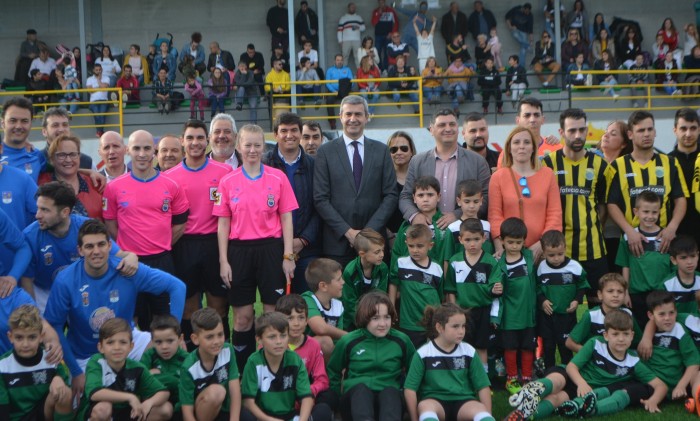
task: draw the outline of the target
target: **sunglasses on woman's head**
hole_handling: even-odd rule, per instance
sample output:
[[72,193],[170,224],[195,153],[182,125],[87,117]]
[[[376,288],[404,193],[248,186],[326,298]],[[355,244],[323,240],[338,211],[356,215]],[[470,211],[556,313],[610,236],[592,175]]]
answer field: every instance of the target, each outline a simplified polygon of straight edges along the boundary
[[523,196],[528,198],[531,196],[531,192],[528,185],[527,178],[525,177],[521,177],[519,181],[519,184],[522,188],[522,194]]
[[410,147],[406,145],[403,145],[399,146],[393,146],[389,148],[391,154],[395,154],[396,153],[400,150],[405,153],[409,152],[410,148]]

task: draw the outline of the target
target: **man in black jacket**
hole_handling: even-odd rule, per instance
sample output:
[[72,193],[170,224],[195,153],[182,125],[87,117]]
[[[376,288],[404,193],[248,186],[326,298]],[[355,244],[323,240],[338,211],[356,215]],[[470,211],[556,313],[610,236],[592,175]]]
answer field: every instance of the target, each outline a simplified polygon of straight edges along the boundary
[[441,33],[447,45],[451,43],[455,34],[460,33],[465,40],[468,31],[467,16],[463,12],[459,11],[459,4],[454,0],[450,5],[449,11],[443,15],[441,22]]
[[236,70],[234,58],[230,52],[225,50],[221,50],[219,43],[214,41],[209,44],[210,54],[208,60],[207,68],[212,74],[218,63],[219,64],[222,65],[225,69],[232,72]]
[[490,10],[484,8],[482,1],[478,0],[474,2],[474,12],[471,13],[468,19],[467,24],[468,31],[472,34],[474,40],[476,41],[479,34],[483,33],[488,36],[491,29],[497,26],[496,20],[493,14]]
[[305,41],[311,41],[312,45],[312,48],[318,48],[319,43],[318,28],[318,17],[315,11],[308,7],[308,2],[304,0],[300,2],[300,9],[295,18],[295,30],[300,47],[303,46]]

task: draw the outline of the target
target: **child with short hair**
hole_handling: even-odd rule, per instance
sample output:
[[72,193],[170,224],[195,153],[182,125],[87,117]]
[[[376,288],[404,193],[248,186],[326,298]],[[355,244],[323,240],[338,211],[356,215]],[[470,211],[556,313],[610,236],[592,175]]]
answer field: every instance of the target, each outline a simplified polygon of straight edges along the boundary
[[431,231],[426,225],[416,224],[409,227],[405,232],[405,243],[408,250],[408,256],[398,258],[396,264],[396,277],[390,278],[389,295],[391,302],[395,305],[398,291],[401,298],[399,325],[400,330],[409,336],[414,346],[422,345],[426,341],[425,327],[421,325],[423,311],[426,305],[438,305],[443,302],[443,270],[441,266],[430,258],[429,252],[433,246]]
[[[444,244],[443,260],[447,261],[451,259],[453,255],[464,252],[464,248],[460,241],[461,233],[461,226],[462,222],[468,219],[474,218],[478,219],[478,212],[482,205],[483,199],[483,192],[482,187],[479,181],[472,179],[467,179],[459,182],[456,187],[456,202],[462,213],[460,219],[449,224],[446,231],[446,236]],[[493,243],[491,239],[490,224],[487,220],[480,220],[484,237],[482,248],[488,254],[493,255],[494,251]]]
[[634,214],[639,220],[639,226],[633,230],[642,234],[647,240],[641,243],[645,251],[638,257],[634,256],[629,250],[626,233],[621,238],[615,263],[622,268],[622,274],[629,284],[629,301],[631,305],[633,314],[639,325],[645,325],[647,321],[646,308],[646,298],[650,291],[657,290],[661,280],[666,278],[671,271],[670,256],[666,253],[660,253],[661,239],[657,238],[662,229],[658,224],[658,220],[661,207],[661,197],[648,189],[637,195],[633,210]]
[[304,299],[299,294],[290,294],[282,297],[276,303],[275,310],[286,316],[289,323],[289,349],[295,352],[302,358],[309,377],[311,394],[314,398],[314,404],[311,414],[312,419],[317,421],[324,420],[330,421],[333,413],[337,407],[337,396],[329,388],[329,381],[325,366],[324,356],[318,342],[312,337],[305,334],[307,325],[308,307]]
[[371,228],[363,228],[355,238],[354,247],[359,256],[353,260],[344,268],[343,275],[344,282],[341,299],[344,308],[343,317],[343,325],[346,331],[352,331],[355,327],[354,321],[356,312],[356,306],[361,296],[372,290],[379,290],[387,292],[388,286],[388,267],[383,260],[384,256],[385,240],[383,236]]
[[495,99],[498,114],[503,114],[503,100],[502,102],[501,80],[498,69],[494,65],[494,58],[490,55],[485,58],[483,63],[478,70],[478,85],[481,87],[483,115],[488,114],[488,110],[490,99],[493,95]]
[[[250,421],[270,419],[308,421],[314,404],[309,383],[309,377],[301,357],[289,349],[288,342],[289,323],[284,315],[278,312],[269,312],[257,318],[255,324],[256,340],[262,347],[250,356],[244,369],[241,385],[244,406],[241,411],[241,421]],[[295,411],[295,405],[299,401],[299,409]]]
[[442,420],[472,421],[496,421],[491,414],[491,397],[490,382],[477,357],[475,348],[463,341],[466,332],[467,320],[467,313],[456,304],[448,303],[437,307],[427,306],[424,313],[424,320],[430,341],[417,350],[411,363],[404,386],[404,396],[411,421],[439,421],[438,413],[444,414]]
[[184,88],[186,92],[190,95],[190,119],[195,119],[196,117],[195,109],[198,108],[199,112],[200,120],[204,121],[204,109],[203,104],[205,96],[201,83],[196,78],[194,73],[188,73],[186,76],[186,82]]
[[463,251],[455,254],[449,259],[445,279],[444,293],[448,302],[456,303],[463,308],[470,309],[469,325],[466,336],[468,343],[474,346],[486,372],[488,371],[487,349],[491,346],[493,331],[490,319],[491,306],[494,299],[490,291],[488,281],[495,267],[498,263],[491,255],[483,250],[483,244],[486,240],[483,228],[483,222],[474,217],[460,221],[459,236],[460,246]]
[[[612,311],[619,309],[632,315],[632,311],[623,305],[628,287],[628,283],[619,273],[607,273],[599,279],[597,296],[600,301],[600,305],[589,309],[582,314],[581,318],[571,331],[566,339],[565,346],[570,350],[574,352],[579,352],[583,345],[591,338],[597,336],[602,335],[605,330],[604,325],[605,315]],[[636,343],[642,338],[642,333],[635,319],[632,327],[635,335],[634,343]]]
[[184,421],[207,420],[212,420],[234,416],[241,412],[241,387],[239,372],[233,347],[225,341],[222,319],[215,309],[208,307],[195,311],[191,318],[192,331],[191,340],[199,348],[189,354],[182,365],[179,389],[179,396]]
[[306,333],[312,335],[318,341],[325,356],[329,358],[334,348],[334,342],[347,333],[343,328],[343,317],[344,307],[341,300],[344,282],[342,274],[342,266],[336,261],[326,258],[317,258],[310,263],[305,272],[306,281],[310,290],[301,294],[308,306],[308,325]]
[[72,411],[71,390],[68,385],[69,374],[65,364],[50,364],[45,361],[46,352],[41,346],[43,335],[43,324],[38,308],[30,304],[25,304],[18,307],[9,315],[7,335],[13,348],[0,357],[0,407],[8,420],[51,419],[68,421],[74,418]]
[[512,104],[514,108],[519,100],[523,97],[528,86],[527,74],[527,70],[520,64],[518,55],[511,55],[508,60],[509,67],[508,68],[506,78],[506,95],[511,97]]
[[546,377],[526,384],[519,393],[510,397],[509,402],[516,409],[505,418],[507,421],[525,420],[533,416],[538,419],[551,415],[556,411],[560,415],[576,418],[581,418],[594,415],[602,416],[615,413],[630,405],[642,404],[649,413],[660,412],[658,405],[663,399],[667,389],[663,383],[630,348],[633,336],[633,319],[631,315],[621,310],[613,310],[605,316],[605,331],[602,337],[598,336],[590,339],[564,368],[560,366],[550,367]]
[[[61,60],[65,67],[64,66],[63,76],[66,83],[64,90],[72,90],[80,88],[80,82],[78,78],[78,73],[76,69],[73,65],[74,59],[72,60],[70,56],[66,56]],[[72,92],[64,95],[64,98],[68,100],[80,100],[80,94],[76,92]]]
[[164,385],[153,376],[144,365],[127,357],[133,347],[132,328],[127,320],[120,318],[112,318],[103,323],[99,331],[98,353],[92,356],[88,361],[85,374],[85,388],[78,419],[101,421],[128,419],[169,420],[173,414],[173,407],[168,401],[169,393]]
[[676,303],[678,313],[688,313],[699,315],[698,306],[695,300],[696,293],[700,290],[700,273],[696,271],[699,256],[697,244],[693,238],[687,235],[679,235],[671,241],[669,249],[670,260],[673,266],[676,267],[676,272],[671,274],[661,282],[660,288],[673,293]]
[[188,354],[180,345],[184,338],[181,332],[181,325],[175,317],[169,314],[154,316],[150,326],[152,348],[148,348],[142,355],[140,362],[147,367],[154,376],[158,380],[167,388],[170,393],[169,400],[176,413],[180,412],[179,386],[182,366]]
[[667,397],[674,400],[687,396],[687,389],[698,374],[700,366],[700,356],[691,336],[687,333],[681,324],[677,322],[677,313],[674,295],[667,291],[652,291],[647,295],[648,316],[656,331],[653,337],[653,352],[647,363],[650,369],[668,386],[669,392]]
[[573,356],[572,352],[564,345],[571,331],[577,323],[576,310],[583,301],[584,294],[589,287],[586,277],[586,273],[581,264],[565,255],[566,247],[564,234],[560,231],[551,230],[544,233],[540,239],[545,260],[538,265],[537,272],[538,334],[542,339],[543,347],[544,368],[554,367],[557,347],[562,364],[567,364]]
[[340,339],[327,367],[331,389],[340,395],[342,390],[340,408],[343,420],[368,420],[377,419],[391,421],[400,421],[402,412],[401,390],[403,375],[410,365],[415,353],[415,348],[408,336],[392,327],[397,318],[396,311],[387,294],[380,291],[371,291],[363,296],[358,303],[356,317],[357,329]]
[[527,228],[524,222],[518,218],[512,217],[502,222],[501,235],[504,251],[489,281],[489,285],[492,295],[499,297],[492,309],[493,321],[500,332],[507,375],[506,390],[511,394],[517,393],[521,387],[518,377],[518,352],[521,360],[520,372],[523,381],[528,382],[532,379],[534,356],[534,351],[537,345],[535,328],[536,290],[536,279],[532,252],[523,246],[527,233]]
[[490,53],[494,59],[494,63],[497,69],[501,72],[505,70],[501,57],[501,49],[502,45],[499,39],[497,32],[497,28],[495,26],[490,29],[489,34],[489,38],[487,44],[488,49]]

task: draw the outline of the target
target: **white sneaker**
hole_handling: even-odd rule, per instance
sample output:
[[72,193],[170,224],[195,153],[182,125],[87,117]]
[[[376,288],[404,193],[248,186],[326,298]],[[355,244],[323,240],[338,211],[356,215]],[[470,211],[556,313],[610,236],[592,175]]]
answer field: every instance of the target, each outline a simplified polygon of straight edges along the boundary
[[117,101],[118,97],[117,92],[112,92],[111,91],[110,96],[111,101]]
[[614,101],[617,102],[618,99],[620,95],[618,94],[613,94]]

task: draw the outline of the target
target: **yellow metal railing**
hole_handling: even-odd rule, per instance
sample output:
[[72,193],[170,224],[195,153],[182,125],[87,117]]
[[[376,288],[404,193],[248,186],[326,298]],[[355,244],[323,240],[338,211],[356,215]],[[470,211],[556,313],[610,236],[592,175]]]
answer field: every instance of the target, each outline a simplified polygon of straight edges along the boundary
[[[677,110],[679,106],[653,106],[653,100],[670,99],[700,99],[700,94],[681,94],[675,95],[655,92],[658,88],[667,88],[667,84],[652,82],[640,84],[625,84],[619,83],[612,85],[595,84],[591,85],[571,85],[571,101],[606,101],[606,103],[624,100],[642,100],[646,103],[641,109],[652,110]],[[686,75],[693,74],[700,74],[700,69],[679,69],[669,70],[661,69],[639,70],[592,70],[574,71],[570,73],[572,76],[579,75],[595,77],[597,75],[617,75],[646,74],[652,77],[656,75],[669,73]],[[613,96],[574,96],[578,92],[589,92],[595,90],[612,89],[616,91],[633,88],[637,90],[643,90],[645,94],[611,97]],[[621,107],[592,108],[585,108],[585,112],[635,111],[639,107]],[[681,90],[685,87],[696,87],[700,86],[699,82],[675,82],[674,87]],[[695,103],[683,104],[683,107],[700,108],[700,104]]]
[[[383,78],[361,79],[352,79],[351,83],[365,82],[370,83],[393,82],[399,81],[406,82],[417,82],[417,89],[401,90],[384,90],[368,92],[352,91],[350,94],[362,96],[379,95],[408,94],[413,93],[418,95],[418,102],[408,101],[399,103],[402,105],[406,105],[410,106],[417,105],[419,110],[418,113],[399,113],[383,114],[376,113],[371,117],[374,118],[419,117],[419,127],[423,128],[423,100],[422,77],[406,77],[404,78]],[[338,80],[330,80],[306,81],[290,81],[291,93],[277,93],[271,92],[273,113],[276,111],[291,111],[295,109],[308,109],[312,108],[317,109],[321,108],[325,109],[338,107],[338,104],[323,104],[299,105],[293,106],[287,102],[276,101],[282,99],[287,101],[292,97],[300,98],[311,97],[319,98],[336,96],[336,92],[302,93],[296,93],[296,86],[301,85],[324,85],[330,83],[338,83]],[[313,115],[315,116],[302,116],[302,119],[319,119],[328,120],[338,118],[335,116]],[[396,106],[394,102],[382,103],[377,102],[368,104],[373,107],[383,107]]]
[[[4,102],[3,97],[26,96],[30,98],[35,95],[53,95],[60,96],[66,93],[90,93],[100,91],[107,91],[109,97],[111,92],[116,92],[117,100],[100,101],[103,103],[107,103],[115,107],[115,111],[102,113],[85,112],[73,113],[72,118],[80,117],[109,116],[118,116],[118,123],[106,123],[99,126],[106,127],[118,128],[120,134],[124,136],[124,121],[122,95],[122,89],[118,87],[115,88],[89,88],[66,90],[19,91],[8,91],[0,92],[0,102]],[[34,104],[34,107],[43,108],[42,112],[51,107],[61,107],[68,108],[72,105],[78,105],[81,109],[90,105],[90,101],[71,101],[67,102],[51,102]],[[99,127],[94,123],[92,124],[71,124],[71,128],[75,129],[84,128],[94,128]],[[40,113],[34,112],[34,119],[42,119]],[[32,128],[32,130],[42,130],[41,125]]]

